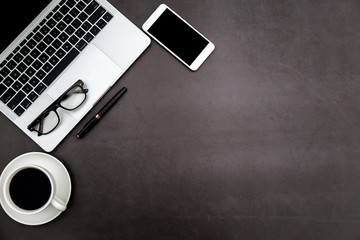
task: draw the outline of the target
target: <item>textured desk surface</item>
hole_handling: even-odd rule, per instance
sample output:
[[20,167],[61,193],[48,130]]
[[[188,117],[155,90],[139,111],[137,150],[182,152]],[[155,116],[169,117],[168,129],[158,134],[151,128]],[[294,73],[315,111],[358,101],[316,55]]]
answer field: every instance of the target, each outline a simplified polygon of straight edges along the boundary
[[[12,221],[1,209],[0,214],[0,240],[43,239],[74,239],[78,240],[105,239],[290,239],[360,239],[360,34],[360,1],[311,0],[295,1],[206,0],[188,1],[165,0],[165,2],[216,44],[216,50],[197,72],[190,71],[154,42],[105,97],[52,153],[66,165],[72,178],[73,190],[68,210],[50,223],[36,227],[25,226]],[[0,169],[4,168],[10,160],[23,153],[42,150],[1,114],[0,119]],[[122,86],[129,88],[127,94],[83,140],[76,139],[75,132]],[[161,2],[145,0],[126,1],[110,0],[116,7],[139,27]]]

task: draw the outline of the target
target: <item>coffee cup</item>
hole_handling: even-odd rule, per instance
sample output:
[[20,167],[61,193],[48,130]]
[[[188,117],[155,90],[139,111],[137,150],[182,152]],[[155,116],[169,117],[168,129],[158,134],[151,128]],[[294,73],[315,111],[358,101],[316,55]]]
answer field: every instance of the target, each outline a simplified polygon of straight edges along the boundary
[[37,165],[25,165],[27,166],[22,166],[12,171],[5,179],[5,184],[3,190],[4,198],[7,204],[15,211],[22,214],[35,214],[42,211],[51,205],[52,206],[60,211],[64,211],[66,208],[66,203],[56,196],[56,184],[53,177],[49,171]]

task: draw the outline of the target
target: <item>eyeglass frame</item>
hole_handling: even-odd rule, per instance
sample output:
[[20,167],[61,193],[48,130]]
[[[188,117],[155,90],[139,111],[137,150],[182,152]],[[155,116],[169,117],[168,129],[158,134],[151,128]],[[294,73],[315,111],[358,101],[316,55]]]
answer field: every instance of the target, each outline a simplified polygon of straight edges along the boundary
[[[87,95],[88,89],[84,89],[84,82],[80,79],[76,82],[70,87],[57,99],[48,107],[41,113],[35,118],[35,120],[30,123],[27,128],[31,131],[33,132],[34,131],[38,133],[38,136],[46,135],[54,131],[58,126],[61,120],[61,119],[56,109],[61,108],[70,111],[76,110],[78,108],[85,102]],[[65,107],[60,104],[62,101],[66,99],[65,97],[74,87],[80,87],[80,88],[85,95],[85,97],[83,101],[76,107],[72,109],[65,108]],[[42,133],[41,130],[43,122],[47,115],[45,114],[51,113],[49,112],[54,111],[57,116],[59,121],[58,122],[51,131],[50,131],[46,133]],[[40,123],[40,127],[39,131],[34,128]]]

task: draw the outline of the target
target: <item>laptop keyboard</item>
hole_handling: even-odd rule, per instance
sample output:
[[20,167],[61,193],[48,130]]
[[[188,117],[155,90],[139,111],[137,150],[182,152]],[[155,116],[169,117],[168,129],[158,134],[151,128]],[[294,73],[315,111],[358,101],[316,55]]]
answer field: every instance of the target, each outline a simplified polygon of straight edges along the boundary
[[94,0],[63,0],[45,18],[0,65],[0,100],[19,116],[25,112],[29,107],[77,56],[107,24],[111,20],[113,16]]

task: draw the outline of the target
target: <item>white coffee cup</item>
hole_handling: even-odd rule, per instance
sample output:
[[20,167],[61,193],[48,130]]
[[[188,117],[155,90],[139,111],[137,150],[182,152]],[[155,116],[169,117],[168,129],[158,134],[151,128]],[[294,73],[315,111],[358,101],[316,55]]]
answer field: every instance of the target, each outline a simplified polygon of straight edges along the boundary
[[[4,198],[9,207],[11,207],[15,211],[22,214],[36,214],[42,211],[51,205],[60,211],[64,211],[66,208],[66,203],[59,198],[55,195],[56,191],[56,185],[53,177],[50,172],[43,168],[37,165],[29,164],[31,165],[21,166],[14,170],[6,177],[5,182],[4,189],[3,187]],[[15,176],[21,172],[24,173],[23,169],[24,171],[29,169],[36,169],[40,171],[48,178],[50,185],[50,193],[48,198],[45,204],[38,208],[29,210],[17,205],[13,200],[11,194],[10,187],[13,180]],[[24,202],[28,201],[24,198]]]

